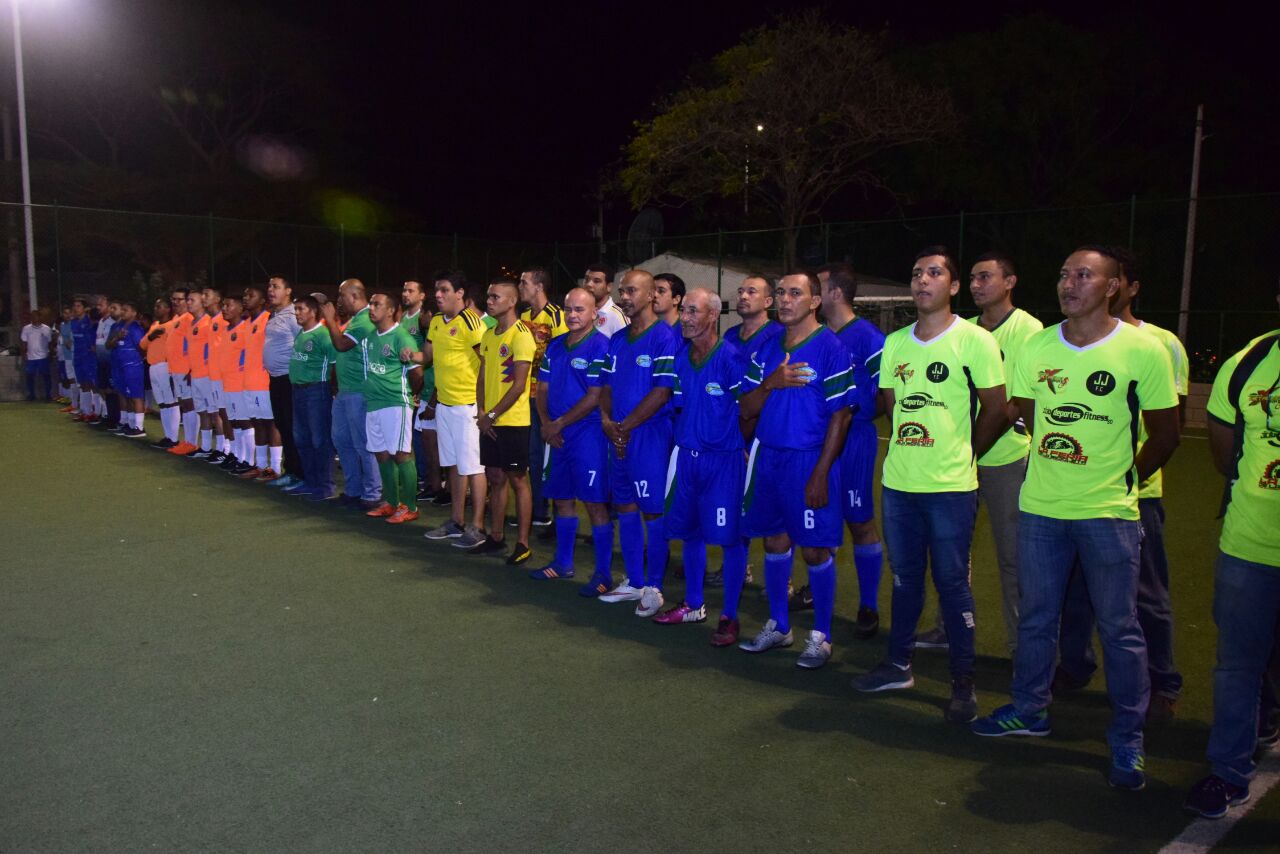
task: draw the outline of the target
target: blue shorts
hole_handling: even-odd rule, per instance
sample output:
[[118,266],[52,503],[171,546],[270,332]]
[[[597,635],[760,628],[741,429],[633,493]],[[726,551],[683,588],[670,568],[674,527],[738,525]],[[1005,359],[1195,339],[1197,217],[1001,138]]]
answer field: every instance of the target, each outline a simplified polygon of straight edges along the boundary
[[766,447],[756,442],[748,462],[746,493],[744,499],[743,535],[750,538],[767,537],[786,532],[795,546],[815,548],[839,548],[843,538],[843,528],[839,464],[834,464],[828,474],[828,503],[822,508],[806,508],[804,498],[805,486],[821,454],[821,450],[785,450]]
[[145,393],[144,388],[144,374],[142,364],[113,367],[111,381],[113,390],[127,398],[143,398]]
[[658,515],[663,513],[668,470],[673,462],[673,427],[670,419],[661,417],[655,425],[652,420],[633,430],[626,449],[626,456],[619,459],[615,448],[609,444],[610,471],[609,476],[613,505],[637,504],[643,514]]
[[91,355],[90,356],[73,359],[73,367],[78,383],[82,385],[92,386],[97,384],[97,359]]
[[869,421],[855,418],[850,422],[845,447],[837,463],[840,471],[842,488],[841,500],[844,520],[850,523],[861,523],[873,519],[875,514],[874,505],[873,480],[878,447],[878,439],[874,424]]
[[725,452],[687,450],[676,447],[675,460],[666,488],[665,517],[667,539],[700,540],[713,545],[728,546],[741,543],[741,509],[745,471],[745,454],[740,450]]
[[554,500],[574,500],[604,504],[609,501],[608,455],[607,440],[597,423],[572,433],[566,431],[564,447],[558,449],[546,444],[543,456],[543,496]]

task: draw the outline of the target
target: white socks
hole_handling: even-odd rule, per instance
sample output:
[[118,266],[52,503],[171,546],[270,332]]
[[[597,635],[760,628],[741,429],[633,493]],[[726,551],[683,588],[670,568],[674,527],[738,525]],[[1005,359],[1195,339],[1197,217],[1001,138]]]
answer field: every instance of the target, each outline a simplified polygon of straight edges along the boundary
[[177,443],[179,434],[180,416],[180,412],[177,406],[166,406],[160,408],[160,419],[165,438],[172,442]]
[[210,429],[200,429],[200,436],[199,447],[201,451],[206,452],[211,451],[213,447],[213,431]]
[[183,438],[185,442],[194,446],[198,442],[199,426],[199,414],[193,410],[181,413],[182,428],[184,434]]
[[282,462],[283,450],[282,446],[269,446],[269,468],[276,473],[282,473]]
[[269,459],[268,446],[264,445],[255,445],[255,459],[254,464],[261,469],[267,469]]

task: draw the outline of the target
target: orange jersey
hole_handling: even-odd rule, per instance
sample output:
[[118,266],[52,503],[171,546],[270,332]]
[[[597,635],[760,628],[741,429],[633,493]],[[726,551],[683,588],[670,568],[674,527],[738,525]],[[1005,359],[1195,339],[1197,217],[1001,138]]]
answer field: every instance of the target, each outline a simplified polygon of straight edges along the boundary
[[[167,362],[167,344],[169,336],[175,321],[171,320],[164,323],[154,322],[147,333],[139,343],[139,347],[146,352],[146,364],[153,365]],[[162,334],[152,341],[149,336],[157,330],[161,330]]]
[[180,376],[190,372],[190,361],[187,348],[187,333],[193,321],[192,315],[188,312],[184,312],[172,321],[173,325],[168,335],[167,358],[171,375]]
[[205,314],[190,327],[187,337],[191,376],[195,378],[209,377],[210,373],[209,361],[212,318]]
[[221,351],[225,343],[226,324],[221,313],[211,317],[211,322],[209,338],[209,353],[208,366],[210,379],[214,381],[222,381]]
[[221,369],[224,392],[239,392],[245,389],[243,365],[248,328],[248,321],[243,320],[226,330],[223,346],[220,353]]
[[268,391],[270,383],[269,375],[264,366],[264,350],[267,324],[270,319],[270,313],[264,310],[258,316],[247,321],[247,330],[242,368],[244,377],[244,391]]

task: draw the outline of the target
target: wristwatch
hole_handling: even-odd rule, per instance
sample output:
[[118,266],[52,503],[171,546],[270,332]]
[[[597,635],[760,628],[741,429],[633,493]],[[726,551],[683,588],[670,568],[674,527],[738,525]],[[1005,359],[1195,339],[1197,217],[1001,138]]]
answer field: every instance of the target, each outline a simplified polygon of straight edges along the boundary
[[492,422],[496,422],[497,415],[495,411],[490,411],[486,413],[486,417]]

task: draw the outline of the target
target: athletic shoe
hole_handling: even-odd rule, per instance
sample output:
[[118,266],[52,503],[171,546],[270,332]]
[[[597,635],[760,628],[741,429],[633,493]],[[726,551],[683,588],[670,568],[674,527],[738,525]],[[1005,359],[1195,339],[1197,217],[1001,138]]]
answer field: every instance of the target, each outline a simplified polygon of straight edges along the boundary
[[554,527],[545,527],[536,532],[535,536],[541,541],[554,541],[556,534]]
[[453,547],[463,549],[472,549],[484,543],[487,538],[486,534],[475,527],[468,525],[456,542],[451,544]]
[[516,543],[506,560],[506,565],[513,566],[519,565],[527,562],[531,555],[531,551],[527,545],[522,543]]
[[1151,693],[1150,699],[1146,717],[1147,724],[1155,724],[1166,723],[1173,720],[1176,715],[1177,698],[1155,693]]
[[532,520],[532,525],[535,527],[545,527],[553,525],[553,519],[549,518],[536,518]]
[[237,469],[241,464],[235,457],[229,454],[225,454],[222,460],[217,464],[220,469],[227,473],[231,473]]
[[814,606],[814,602],[810,586],[805,585],[793,593],[789,590],[788,603],[788,611],[811,610]]
[[655,587],[647,586],[642,589],[640,598],[635,609],[636,616],[643,618],[650,618],[657,614],[664,603],[664,598],[661,590]]
[[971,676],[964,676],[953,679],[951,697],[945,715],[947,721],[959,724],[971,724],[977,716],[977,704],[974,680]]
[[451,493],[443,491],[436,494],[434,498],[431,499],[431,502],[434,506],[443,507],[451,506],[452,502]]
[[1280,727],[1275,720],[1259,721],[1257,740],[1257,748],[1264,751],[1280,743]]
[[549,565],[533,570],[528,573],[529,578],[536,580],[548,580],[573,578],[575,573],[572,569],[561,569],[549,564]]
[[270,483],[280,478],[281,476],[271,468],[266,468],[261,470],[259,474],[254,478],[259,482],[266,483]]
[[883,661],[871,671],[864,675],[853,680],[851,685],[858,691],[864,693],[874,693],[892,690],[899,690],[908,689],[914,686],[914,681],[912,669],[909,665],[904,668],[897,665],[890,661]]
[[739,648],[750,653],[760,653],[776,647],[790,647],[793,642],[793,634],[790,630],[784,634],[777,630],[777,624],[775,620],[771,619],[766,622],[761,630],[753,640],[739,643]]
[[166,450],[174,446],[176,443],[166,437],[163,437],[158,441],[151,444],[151,447],[158,449]]
[[723,570],[707,573],[704,580],[704,587],[708,589],[719,588],[723,588],[724,584],[723,574]]
[[243,471],[238,474],[240,479],[249,480],[256,480],[262,475],[263,470],[258,468],[256,465],[251,465]]
[[201,454],[202,453],[198,447],[191,450],[183,455],[186,459],[202,459]]
[[738,621],[721,616],[718,622],[717,628],[710,638],[711,645],[718,647],[726,647],[738,643],[740,627]]
[[415,510],[411,510],[405,505],[399,505],[394,513],[385,519],[386,523],[391,524],[402,524],[414,521],[419,518],[419,513]]
[[[72,407],[68,405],[58,410],[60,414],[61,413],[71,413],[75,411]],[[58,402],[66,403],[65,399]]]
[[1113,761],[1108,773],[1108,782],[1110,786],[1129,791],[1141,791],[1145,786],[1145,761],[1143,753],[1135,748],[1122,747],[1114,749],[1112,753]]
[[682,602],[679,606],[674,607],[654,617],[653,622],[664,625],[675,625],[689,623],[698,623],[706,620],[706,609],[704,604],[695,609]]
[[228,456],[222,452],[217,450],[211,451],[209,456],[206,460],[207,463],[213,465],[219,465],[225,461]]
[[[467,549],[467,553],[476,555],[495,554],[504,553],[506,550],[506,545],[504,540],[498,540],[481,534],[482,539],[475,545]],[[461,539],[456,546],[461,547]]]
[[578,593],[581,596],[587,598],[596,598],[610,590],[609,583],[612,580],[604,581],[594,577],[589,583],[579,588]]
[[237,461],[234,467],[230,471],[231,474],[238,477],[242,476],[250,472],[256,471],[256,467],[249,463],[241,461]]
[[614,603],[626,601],[639,601],[642,597],[642,589],[631,586],[628,581],[625,580],[609,592],[599,597],[599,600],[606,603]]
[[854,632],[855,637],[859,639],[870,639],[875,637],[878,632],[879,624],[878,612],[872,608],[863,606],[858,610]]
[[384,502],[380,499],[359,499],[357,503],[360,509],[365,511],[374,509],[380,507]]
[[918,649],[949,649],[949,642],[944,629],[935,627],[927,631],[917,635],[913,646]]
[[1020,715],[1012,704],[1007,704],[996,709],[988,716],[976,718],[970,725],[971,731],[980,736],[997,737],[1013,735],[1046,736],[1050,734],[1051,728],[1047,710],[1043,709],[1028,715]]
[[281,489],[282,494],[293,495],[306,494],[310,494],[312,490],[304,481],[298,481],[292,485]]
[[818,669],[825,665],[832,653],[832,646],[825,634],[814,629],[809,633],[804,650],[796,661],[796,666],[803,669]]
[[418,490],[417,499],[420,504],[433,503],[436,496],[436,492],[425,488]]
[[208,460],[213,455],[213,451],[199,450],[189,456],[191,459],[202,460]]
[[1080,679],[1059,666],[1055,670],[1051,685],[1051,692],[1055,697],[1082,690],[1090,683],[1088,678]]
[[452,520],[450,520],[441,525],[425,532],[424,537],[431,540],[439,540],[462,537],[464,533],[464,528]]
[[128,427],[119,434],[129,438],[139,439],[143,439],[147,438],[146,431],[135,427]]
[[119,434],[129,429],[125,424],[118,423],[106,428],[105,432],[112,434]]
[[198,449],[198,447],[185,441],[181,441],[169,448],[168,452],[177,456],[184,455]]
[[1184,802],[1183,808],[1185,812],[1208,819],[1220,819],[1225,815],[1229,807],[1243,804],[1249,801],[1251,796],[1248,786],[1237,786],[1216,775],[1211,775],[1201,780],[1192,787]]
[[396,512],[396,508],[386,502],[381,502],[374,508],[366,511],[365,515],[369,517],[380,518],[390,517]]
[[336,498],[336,493],[332,492],[309,492],[305,490],[296,494],[301,495],[306,495],[309,501],[320,502],[332,500]]
[[284,474],[266,484],[274,488],[283,489],[290,488],[300,483],[300,479],[290,474]]

